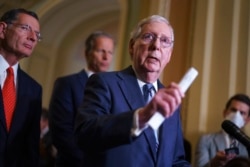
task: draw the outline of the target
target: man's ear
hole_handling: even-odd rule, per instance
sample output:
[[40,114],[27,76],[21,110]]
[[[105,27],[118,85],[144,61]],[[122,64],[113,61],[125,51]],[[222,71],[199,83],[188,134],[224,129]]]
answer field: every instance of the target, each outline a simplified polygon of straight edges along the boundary
[[5,34],[7,26],[8,25],[4,22],[0,22],[0,39],[4,39],[5,38]]
[[129,53],[132,59],[133,53],[133,51],[134,47],[133,49],[135,41],[132,39],[130,39],[129,44]]
[[172,55],[173,47],[169,50],[167,63],[169,63],[170,60]]
[[223,118],[225,118],[227,114],[227,109],[224,109],[223,112]]
[[85,58],[88,63],[89,60],[89,54],[86,50],[84,53],[85,53]]
[[250,116],[248,116],[245,124],[249,123],[250,121]]

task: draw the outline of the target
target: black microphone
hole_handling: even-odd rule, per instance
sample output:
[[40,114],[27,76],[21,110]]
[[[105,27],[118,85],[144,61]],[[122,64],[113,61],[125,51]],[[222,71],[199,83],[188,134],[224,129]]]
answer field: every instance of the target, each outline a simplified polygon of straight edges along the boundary
[[232,137],[236,139],[241,143],[248,149],[246,150],[250,150],[250,138],[238,127],[232,122],[228,120],[226,120],[222,122],[222,125],[221,125],[224,130]]

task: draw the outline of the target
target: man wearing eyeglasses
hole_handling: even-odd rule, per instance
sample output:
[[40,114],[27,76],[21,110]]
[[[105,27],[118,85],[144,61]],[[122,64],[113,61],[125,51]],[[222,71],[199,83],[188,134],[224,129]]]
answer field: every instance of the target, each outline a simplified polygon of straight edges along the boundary
[[31,56],[34,49],[37,44],[41,39],[39,21],[36,13],[23,9],[11,9],[2,15],[0,19],[0,76],[1,92],[0,99],[1,97],[0,106],[0,167],[33,167],[38,166],[39,154],[40,120],[41,110],[42,88],[39,84],[20,68],[19,61],[23,58]]
[[78,143],[84,152],[85,158],[84,167],[166,167],[177,166],[186,167],[191,165],[185,159],[181,121],[180,118],[180,105],[184,95],[176,83],[172,83],[166,87],[158,80],[163,70],[170,60],[173,48],[174,37],[172,28],[168,21],[163,17],[157,15],[153,15],[140,21],[138,25],[131,34],[129,49],[132,65],[121,71],[93,74],[89,79],[85,88],[83,105],[79,108],[75,126]]

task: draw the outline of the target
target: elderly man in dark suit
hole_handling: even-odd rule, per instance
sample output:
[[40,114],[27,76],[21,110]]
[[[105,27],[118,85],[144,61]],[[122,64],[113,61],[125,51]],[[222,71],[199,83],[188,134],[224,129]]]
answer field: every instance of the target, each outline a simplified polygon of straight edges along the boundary
[[37,44],[41,39],[39,22],[36,13],[22,9],[13,9],[6,12],[0,19],[0,76],[1,92],[0,99],[1,97],[0,106],[0,167],[34,167],[38,165],[39,155],[40,122],[42,94],[42,89],[40,85],[20,68],[19,62],[22,58],[31,56],[33,50]]
[[176,83],[172,83],[165,88],[159,79],[161,73],[170,59],[172,53],[174,37],[172,28],[168,21],[163,17],[155,15],[141,21],[131,35],[129,50],[133,65],[121,71],[95,74],[91,76],[86,85],[83,104],[79,109],[76,119],[76,134],[79,144],[83,150],[86,157],[84,163],[85,167],[152,167],[191,166],[185,159],[181,121],[180,118],[180,108],[181,101],[184,96],[179,87]]

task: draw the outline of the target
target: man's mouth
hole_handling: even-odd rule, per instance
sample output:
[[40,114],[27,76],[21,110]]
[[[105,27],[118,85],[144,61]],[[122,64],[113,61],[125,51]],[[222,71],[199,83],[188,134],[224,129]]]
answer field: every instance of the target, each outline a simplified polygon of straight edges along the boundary
[[26,44],[24,44],[25,48],[27,48],[31,50],[32,49],[32,45]]
[[152,56],[148,56],[150,57],[147,57],[147,61],[154,62],[158,62],[160,60],[157,58]]

